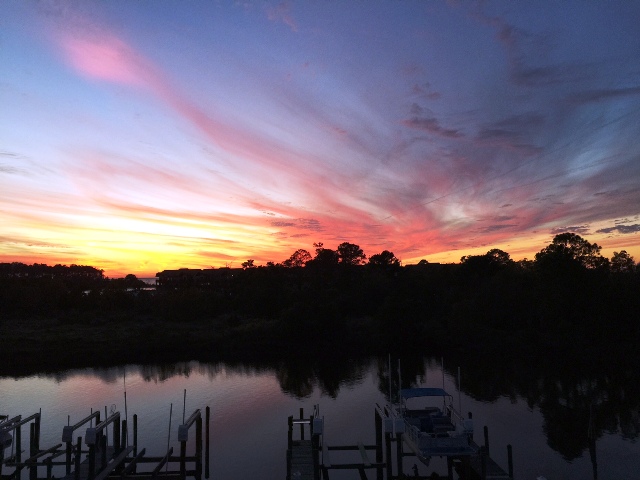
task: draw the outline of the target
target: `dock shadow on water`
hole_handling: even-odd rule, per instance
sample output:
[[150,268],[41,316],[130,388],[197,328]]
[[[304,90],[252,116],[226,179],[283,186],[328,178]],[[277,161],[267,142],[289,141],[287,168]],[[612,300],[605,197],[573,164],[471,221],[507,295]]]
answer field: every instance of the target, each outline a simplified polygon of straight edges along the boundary
[[[482,358],[444,358],[444,373],[440,358],[404,357],[399,370],[394,357],[390,378],[388,357],[339,361],[286,361],[266,363],[204,363],[192,362],[158,365],[132,365],[100,369],[72,370],[19,378],[0,377],[0,415],[6,415],[5,423],[21,414],[23,420],[36,412],[42,415],[38,430],[39,445],[31,444],[29,422],[23,424],[21,463],[61,443],[59,449],[39,456],[37,478],[46,477],[50,468],[58,479],[66,474],[66,465],[56,465],[67,460],[66,442],[62,441],[63,426],[72,426],[92,413],[100,412],[102,422],[118,412],[128,423],[127,431],[131,436],[134,413],[138,417],[138,451],[159,462],[173,446],[169,465],[180,474],[180,447],[178,428],[190,412],[211,406],[211,439],[209,448],[212,478],[286,478],[287,418],[303,408],[310,413],[317,404],[324,419],[324,434],[328,445],[373,445],[376,435],[374,412],[376,403],[383,405],[388,401],[390,390],[427,386],[444,388],[454,396],[454,404],[464,412],[473,412],[476,443],[484,444],[483,427],[488,426],[491,439],[491,454],[503,468],[507,468],[506,445],[512,444],[515,478],[567,478],[633,478],[633,472],[640,471],[638,436],[640,432],[640,377],[636,369],[621,365],[598,368],[528,362],[519,364]],[[13,441],[3,449],[3,475],[9,475],[16,463],[16,429],[10,429]],[[81,449],[88,449],[84,424],[82,434],[74,435],[72,453],[79,436],[84,437]],[[406,459],[405,474],[413,475],[413,461]],[[169,407],[174,406],[172,431],[169,436]],[[126,445],[121,427],[119,449]],[[108,426],[109,443],[117,436]],[[421,465],[417,465],[420,476],[429,472]],[[127,388],[128,412],[122,395]],[[355,478],[334,473],[330,478]],[[56,451],[64,452],[47,462]],[[132,462],[123,459],[122,469]]]

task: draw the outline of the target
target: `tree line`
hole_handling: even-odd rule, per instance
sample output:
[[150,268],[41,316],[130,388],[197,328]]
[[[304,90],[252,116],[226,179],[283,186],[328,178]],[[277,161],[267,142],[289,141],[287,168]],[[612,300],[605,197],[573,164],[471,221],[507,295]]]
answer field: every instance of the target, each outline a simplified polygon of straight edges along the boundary
[[[315,256],[312,256],[310,252],[304,249],[298,249],[288,258],[280,263],[275,263],[271,261],[266,263],[266,267],[282,267],[293,268],[319,264],[330,265],[364,265],[367,261],[367,257],[363,250],[358,245],[347,242],[343,242],[334,250],[325,247],[321,241],[313,244],[315,251]],[[392,252],[385,250],[380,253],[372,255],[368,260],[368,264],[372,265],[393,266],[400,266],[401,262]],[[242,263],[242,268],[256,268],[255,259],[250,259]]]
[[[562,233],[530,260],[513,261],[505,251],[491,248],[486,254],[465,256],[456,264],[431,264],[425,261],[404,267],[390,250],[367,258],[358,245],[345,242],[333,250],[314,243],[315,255],[299,249],[282,263],[256,267],[251,261],[206,287],[194,285],[148,291],[139,287],[143,284],[131,274],[123,279],[105,279],[101,273],[79,277],[67,270],[68,275],[25,274],[31,267],[0,265],[0,319],[55,318],[59,326],[105,323],[133,328],[143,320],[147,329],[137,341],[137,350],[145,340],[162,346],[164,330],[148,327],[156,322],[170,325],[184,337],[184,355],[197,355],[212,351],[236,355],[327,354],[337,349],[354,355],[379,353],[460,349],[465,351],[560,352],[573,355],[591,355],[595,352],[635,352],[635,344],[640,338],[640,272],[633,258],[624,251],[614,253],[611,259],[601,256],[601,247],[573,233]],[[176,345],[172,340],[172,351],[177,354]]]

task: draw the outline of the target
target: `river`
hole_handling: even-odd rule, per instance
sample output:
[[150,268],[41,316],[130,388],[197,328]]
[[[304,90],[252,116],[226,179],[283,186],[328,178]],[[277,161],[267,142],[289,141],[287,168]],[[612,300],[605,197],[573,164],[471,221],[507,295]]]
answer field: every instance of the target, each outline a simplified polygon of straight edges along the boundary
[[[318,405],[325,420],[325,441],[333,445],[362,443],[373,444],[375,439],[374,404],[384,404],[389,389],[388,358],[305,364],[250,365],[246,364],[204,364],[193,362],[161,366],[132,365],[103,369],[74,370],[19,378],[0,377],[0,415],[28,415],[42,410],[41,449],[60,443],[63,426],[78,421],[95,409],[125,412],[125,389],[127,416],[138,415],[138,444],[147,449],[147,455],[163,456],[169,443],[178,451],[177,428],[185,412],[188,417],[196,408],[211,407],[210,478],[224,480],[261,479],[284,479],[286,474],[287,416],[297,415],[301,406],[310,414],[314,405]],[[593,452],[589,451],[587,434],[590,418],[594,426],[598,480],[640,479],[639,411],[640,391],[636,368],[612,374],[556,369],[534,373],[496,362],[492,365],[469,362],[460,369],[461,395],[457,389],[458,366],[453,364],[442,372],[441,359],[401,360],[402,386],[444,386],[464,411],[473,413],[476,442],[482,443],[484,425],[489,429],[491,456],[506,470],[508,444],[512,444],[515,478],[533,480],[541,476],[549,480],[594,478]],[[394,359],[392,363],[395,390],[398,365]],[[358,478],[357,472],[351,472],[334,478]],[[419,465],[421,475],[433,471]],[[406,459],[405,472],[415,463]]]

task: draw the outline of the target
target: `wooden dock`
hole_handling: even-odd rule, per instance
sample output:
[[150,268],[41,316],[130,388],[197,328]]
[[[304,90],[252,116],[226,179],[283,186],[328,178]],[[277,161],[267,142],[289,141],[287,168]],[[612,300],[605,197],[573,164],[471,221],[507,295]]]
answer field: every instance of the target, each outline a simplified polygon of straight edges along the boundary
[[506,472],[490,457],[486,455],[475,455],[470,457],[470,466],[476,477],[483,480],[509,480],[513,478]]
[[[288,417],[288,436],[287,459],[287,480],[319,480],[319,435],[323,430],[316,418],[318,414],[317,406],[309,418],[304,418],[304,412],[302,408],[300,410],[299,418],[294,420],[293,416]],[[299,438],[294,440],[294,429],[299,429]],[[305,438],[305,430],[308,430],[307,436],[309,437]]]
[[290,449],[288,470],[290,474],[289,478],[300,480],[314,480],[315,478],[314,454],[311,440],[298,440],[292,442]]
[[513,479],[513,471],[512,450],[511,445],[507,445],[507,454],[508,472],[503,469],[489,454],[489,436],[488,429],[485,425],[484,430],[484,443],[481,447],[474,443],[477,454],[470,456],[469,461],[469,466],[472,477],[482,480],[509,480]]
[[[106,480],[110,478],[121,480],[141,480],[161,477],[165,480],[185,480],[189,478],[201,480],[203,472],[203,420],[199,408],[178,429],[179,455],[173,455],[173,447],[169,448],[163,457],[147,457],[145,449],[138,451],[137,438],[137,416],[133,415],[133,444],[128,446],[127,421],[121,419],[118,411],[100,422],[100,412],[94,412],[74,425],[64,426],[61,443],[46,449],[40,449],[40,413],[25,417],[0,417],[0,480],[20,480],[24,470],[28,470],[29,480],[51,480],[56,477],[65,480]],[[210,409],[206,406],[206,454],[204,458],[204,477],[209,479],[209,435]],[[22,429],[28,427],[30,432],[27,458],[23,458]],[[196,452],[192,455],[186,454],[190,433],[195,429],[195,436],[191,442]],[[83,437],[74,435],[82,428],[86,429],[83,444]],[[5,458],[4,450],[10,446],[13,453]],[[47,474],[41,476],[43,469]],[[61,469],[65,474],[59,475]]]
[[[313,415],[306,419],[301,408],[299,418],[289,417],[287,460],[287,480],[330,480],[331,470],[356,470],[361,480],[368,480],[366,470],[375,470],[375,480],[398,480],[409,477],[427,480],[435,477],[453,479],[454,469],[461,480],[513,480],[513,467],[511,459],[511,446],[507,448],[508,454],[509,472],[505,472],[489,455],[488,429],[484,428],[485,444],[480,446],[471,441],[473,454],[447,455],[447,471],[444,475],[434,471],[428,475],[419,475],[417,465],[414,464],[412,473],[404,472],[404,458],[415,456],[412,451],[406,452],[402,433],[403,429],[397,429],[393,419],[386,410],[376,405],[375,414],[376,440],[374,445],[366,445],[359,441],[356,445],[329,446],[323,439],[324,419],[318,417],[319,406],[315,406]],[[340,463],[333,462],[330,458],[331,451],[341,451],[341,460],[345,455],[353,457],[352,461]],[[299,428],[299,439],[292,438]]]

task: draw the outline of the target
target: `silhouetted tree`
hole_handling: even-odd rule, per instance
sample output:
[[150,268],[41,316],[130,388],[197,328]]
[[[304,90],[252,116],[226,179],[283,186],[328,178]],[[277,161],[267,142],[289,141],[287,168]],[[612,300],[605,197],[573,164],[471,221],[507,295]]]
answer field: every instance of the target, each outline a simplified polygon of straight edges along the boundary
[[340,264],[353,265],[360,265],[364,263],[366,259],[366,256],[363,251],[358,245],[347,242],[342,242],[337,248],[337,252]]
[[493,274],[507,267],[513,266],[516,263],[511,259],[509,254],[499,249],[492,249],[483,255],[471,255],[461,257],[461,263],[463,266],[463,271],[467,274],[471,273],[476,274]]
[[636,267],[633,257],[623,250],[619,252],[614,252],[611,261],[611,271],[617,273],[631,273],[635,271]]
[[147,285],[143,281],[138,279],[135,274],[128,274],[123,278],[113,279],[109,280],[105,287],[112,290],[121,289],[137,289],[145,287]]
[[391,266],[396,267],[400,266],[400,261],[391,251],[385,250],[380,253],[372,255],[369,259],[369,264],[379,266]]
[[328,266],[337,264],[339,260],[339,256],[338,252],[324,247],[322,242],[318,242],[313,244],[316,250],[316,256],[310,261],[317,265],[324,265]]
[[248,259],[248,260],[242,263],[241,265],[243,269],[256,268],[256,267],[254,264],[254,259]]
[[514,263],[511,259],[509,253],[499,249],[491,249],[484,255],[491,260],[491,263],[495,265],[506,266],[510,265]]
[[607,268],[609,261],[600,254],[601,247],[596,244],[592,244],[575,233],[566,232],[555,236],[552,243],[536,254],[535,258],[538,265],[545,266],[549,264],[553,264],[557,266],[563,265],[578,264],[586,268],[592,269],[597,268]]
[[312,259],[311,254],[306,250],[302,249],[298,249],[286,260],[282,263],[286,267],[301,267],[305,265],[305,264]]

